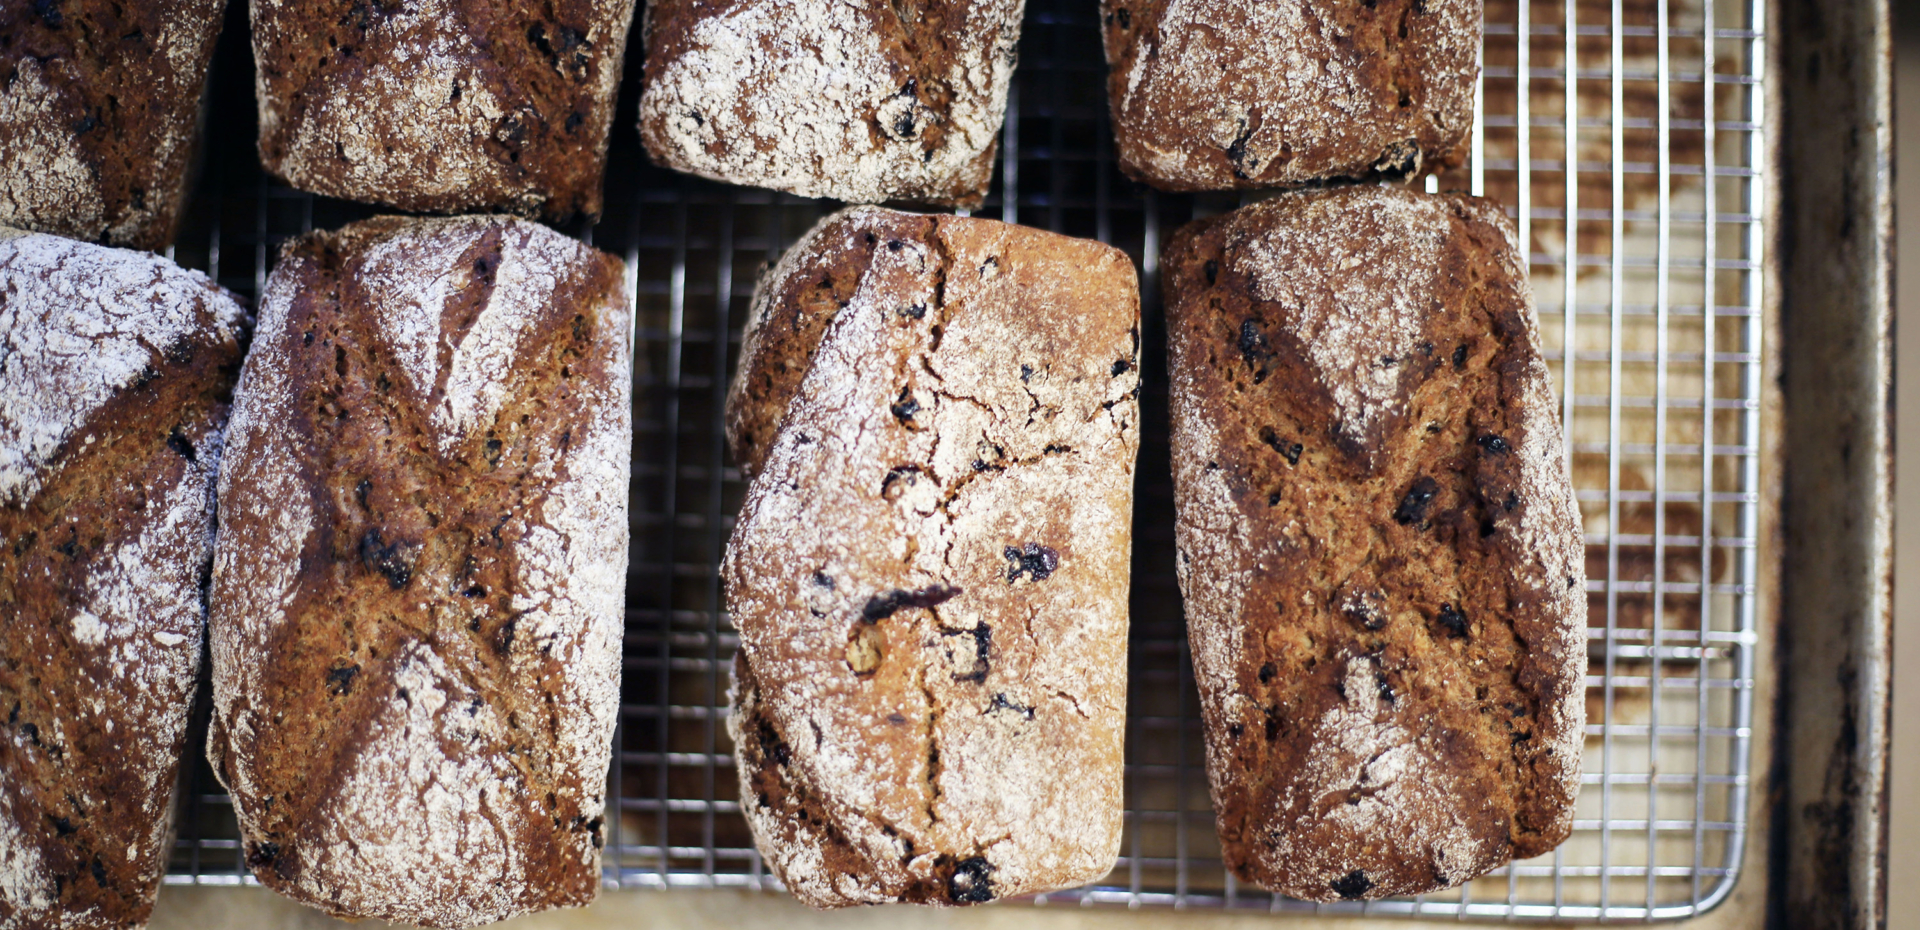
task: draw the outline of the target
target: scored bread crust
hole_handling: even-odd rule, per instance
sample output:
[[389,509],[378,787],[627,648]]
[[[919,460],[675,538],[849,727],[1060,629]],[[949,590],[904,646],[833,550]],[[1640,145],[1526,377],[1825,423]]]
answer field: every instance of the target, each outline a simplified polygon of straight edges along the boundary
[[169,859],[172,801],[203,644],[206,573],[212,550],[213,487],[228,396],[242,358],[247,315],[234,297],[205,278],[156,256],[0,229],[0,632],[0,891],[0,927],[113,928],[144,925]]
[[659,165],[713,179],[847,201],[978,206],[988,190],[1025,4],[1024,0],[657,0],[647,5],[645,78],[640,107],[640,132],[648,154]]
[[1191,191],[1287,186],[1332,178],[1409,178],[1459,165],[1466,156],[1482,27],[1479,0],[1370,0],[1365,4],[1339,0],[1100,0],[1108,71],[1108,95],[1123,173],[1164,190]]
[[560,221],[599,215],[610,125],[635,0],[555,0],[540,5],[502,0],[416,0],[394,4],[349,0],[250,0],[262,165],[300,190],[416,211],[444,213],[496,210]]
[[631,432],[628,314],[621,261],[536,224],[499,216],[436,220],[378,218],[292,240],[265,287],[257,337],[237,390],[219,496],[222,518],[214,565],[210,632],[214,706],[207,753],[233,798],[247,864],[264,885],[336,915],[462,928],[545,908],[586,904],[599,890],[607,763],[618,704]]
[[1239,877],[1294,897],[1320,901],[1424,893],[1457,884],[1511,860],[1545,853],[1569,834],[1582,745],[1585,599],[1581,529],[1521,258],[1505,215],[1491,200],[1363,186],[1288,194],[1179,230],[1165,253],[1178,566],[1206,729],[1209,773],[1226,862]]
[[1120,843],[1126,620],[1133,468],[1137,452],[1138,293],[1127,256],[1100,244],[990,221],[854,208],[827,218],[766,277],[756,298],[731,410],[736,460],[755,473],[723,566],[730,612],[741,636],[728,726],[737,754],[743,808],[763,857],[796,897],[815,908],[890,902],[967,904],[1087,883],[1110,870]]
[[61,2],[11,2],[0,5],[0,76],[0,220],[0,224],[133,248],[161,250],[172,241],[198,136],[205,80],[226,0],[171,0],[166,3],[65,0]]

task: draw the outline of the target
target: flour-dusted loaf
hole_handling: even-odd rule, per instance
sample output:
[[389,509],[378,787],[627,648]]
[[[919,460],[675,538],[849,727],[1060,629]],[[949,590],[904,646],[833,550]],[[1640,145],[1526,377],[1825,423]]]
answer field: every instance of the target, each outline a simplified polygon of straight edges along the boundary
[[611,115],[635,0],[559,0],[539,4],[501,0],[251,0],[262,162],[269,171],[302,190],[410,210],[440,213],[497,210],[558,221],[599,213]]
[[722,181],[862,203],[897,201],[977,207],[988,190],[1025,0],[653,0],[647,8],[645,81],[640,107],[641,137],[652,159],[663,166]]
[[[828,218],[782,259],[757,290],[732,403],[735,459],[756,472],[723,566],[731,615],[740,632],[729,727],[738,761],[742,808],[771,869],[800,900],[817,908],[889,902],[965,905],[1082,884],[1109,872],[1120,845],[1128,580],[1133,472],[1138,443],[1138,293],[1131,261],[1106,245],[986,220],[853,208]],[[746,410],[783,407],[776,419]]]
[[0,0],[0,224],[153,251],[163,249],[172,239],[196,142],[203,86],[226,0]]
[[1481,0],[1101,0],[1111,109],[1122,169],[1128,176],[1166,190],[1191,191],[1286,186],[1339,177],[1409,177],[1459,164],[1466,155],[1482,26]]
[[144,926],[169,857],[172,798],[203,644],[205,577],[212,551],[214,478],[229,394],[240,365],[247,316],[233,297],[204,278],[153,255],[0,229],[0,716],[0,928],[116,928]]
[[1568,835],[1582,746],[1585,600],[1581,532],[1521,256],[1506,218],[1493,201],[1363,185],[1285,195],[1183,228],[1165,251],[1179,574],[1206,728],[1208,767],[1225,860],[1239,877],[1298,898],[1323,901],[1427,893],[1550,849]]
[[238,385],[219,490],[221,521],[213,569],[210,627],[214,706],[208,755],[235,802],[247,863],[263,884],[334,914],[458,928],[593,899],[599,886],[607,767],[618,702],[631,440],[628,312],[620,261],[529,221],[484,216],[452,219],[374,219],[293,240],[267,282],[255,342]]

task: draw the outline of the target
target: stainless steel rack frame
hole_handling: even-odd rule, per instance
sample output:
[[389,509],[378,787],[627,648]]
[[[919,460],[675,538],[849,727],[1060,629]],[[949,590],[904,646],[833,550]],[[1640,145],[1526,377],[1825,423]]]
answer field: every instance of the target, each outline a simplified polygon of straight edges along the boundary
[[[1427,185],[1489,195],[1506,205],[1525,243],[1587,533],[1591,628],[1586,768],[1574,837],[1553,854],[1514,864],[1445,894],[1361,904],[1311,906],[1238,884],[1222,868],[1206,790],[1196,701],[1174,573],[1164,360],[1156,259],[1170,231],[1190,219],[1234,208],[1244,197],[1161,195],[1126,180],[1114,165],[1094,0],[1030,0],[997,178],[982,215],[1112,242],[1141,263],[1147,317],[1132,619],[1126,833],[1119,867],[1095,886],[1041,897],[1044,903],[1537,920],[1662,920],[1705,913],[1743,880],[1766,881],[1776,915],[1873,912],[1877,738],[1884,744],[1885,667],[1873,637],[1884,633],[1884,554],[1873,534],[1885,500],[1884,437],[1870,420],[1887,361],[1869,345],[1885,327],[1885,190],[1856,188],[1885,140],[1859,137],[1886,98],[1871,69],[1883,4],[1769,0],[1489,0],[1471,163]],[[633,132],[640,51],[630,51],[600,222],[568,230],[627,259],[636,312],[635,437],[623,700],[611,780],[606,882],[610,887],[775,889],[741,820],[724,718],[729,661],[736,645],[716,570],[744,487],[723,453],[722,404],[755,276],[834,204],[706,182],[650,167]],[[244,4],[234,2],[213,76],[206,158],[174,257],[253,297],[286,237],[373,214],[372,208],[302,194],[263,177],[256,162]],[[246,884],[231,807],[199,756],[197,728],[170,883]],[[1805,627],[1783,667],[1808,683],[1769,702],[1781,520],[1820,567],[1785,580],[1789,611],[1842,602],[1845,632],[1823,643]],[[1817,164],[1820,144],[1853,132],[1846,177],[1786,190],[1804,211],[1779,219],[1774,139],[1783,120],[1806,134],[1789,163]],[[1786,390],[1827,399],[1798,409],[1779,404],[1778,287],[1826,309],[1786,323],[1786,349],[1836,367],[1789,366]],[[1835,109],[1836,129],[1803,112],[1781,116],[1777,53],[1816,71],[1783,91]],[[1806,511],[1778,509],[1782,436],[1843,450],[1818,460],[1788,452],[1787,480]],[[1817,292],[1776,269],[1817,265],[1818,242],[1845,249]],[[1770,829],[1793,839],[1771,847],[1773,875],[1744,879]],[[1821,862],[1849,880],[1843,890],[1790,877]],[[1841,745],[1817,736],[1822,713],[1857,724]],[[1778,753],[1755,737],[1777,729],[1793,748]]]

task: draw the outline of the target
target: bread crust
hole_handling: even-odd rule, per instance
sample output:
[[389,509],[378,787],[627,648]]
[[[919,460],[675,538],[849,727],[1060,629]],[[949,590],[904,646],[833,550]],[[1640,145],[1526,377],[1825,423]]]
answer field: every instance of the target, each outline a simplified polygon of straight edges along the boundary
[[647,52],[639,127],[648,154],[657,164],[707,178],[859,203],[901,202],[978,207],[989,185],[1025,0],[657,0],[648,5],[644,30]]
[[1226,863],[1240,878],[1297,898],[1322,901],[1425,893],[1452,886],[1512,860],[1545,853],[1569,835],[1583,733],[1585,602],[1582,537],[1524,268],[1505,214],[1490,200],[1361,186],[1288,194],[1179,230],[1165,252],[1179,571],[1206,728],[1210,779]]
[[610,121],[635,0],[556,0],[534,5],[503,0],[409,0],[403,3],[370,3],[365,0],[251,0],[262,162],[268,171],[302,190],[414,211],[444,213],[496,210],[558,222],[599,215]]
[[178,0],[128,3],[109,0],[65,0],[59,3],[15,2],[0,4],[0,87],[0,224],[95,242],[159,251],[172,241],[195,148],[205,79],[226,0]]
[[1480,0],[1284,0],[1101,0],[1111,110],[1123,173],[1164,190],[1193,191],[1289,186],[1335,178],[1409,178],[1459,165],[1466,156],[1483,21]]
[[264,885],[336,915],[458,928],[593,899],[599,887],[607,764],[618,703],[631,434],[628,308],[621,261],[531,222],[496,216],[437,220],[377,218],[290,241],[265,288],[258,335],[238,387],[219,499],[223,515],[213,570],[211,632],[214,707],[208,757],[232,796],[249,868]]
[[206,573],[212,549],[214,479],[230,390],[240,365],[248,317],[231,294],[157,256],[0,229],[0,631],[0,916],[0,927],[114,928],[144,925],[170,856],[171,805],[203,643]]
[[[815,908],[890,902],[968,904],[1087,883],[1110,870],[1120,843],[1126,623],[1133,467],[1137,451],[1138,293],[1131,261],[1111,247],[986,220],[853,208],[827,219],[763,281],[735,394],[736,435],[772,428],[771,440],[735,449],[738,461],[759,463],[723,566],[732,617],[741,634],[730,715],[744,810],[763,856],[796,897]],[[771,406],[786,397],[776,425],[741,413],[740,404]]]

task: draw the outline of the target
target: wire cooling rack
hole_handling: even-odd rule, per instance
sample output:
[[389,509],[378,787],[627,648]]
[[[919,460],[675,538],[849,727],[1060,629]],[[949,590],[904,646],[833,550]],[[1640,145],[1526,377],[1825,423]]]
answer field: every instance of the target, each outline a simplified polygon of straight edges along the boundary
[[[1488,194],[1507,205],[1526,247],[1586,531],[1590,619],[1586,766],[1573,837],[1552,854],[1508,866],[1446,894],[1359,904],[1307,905],[1238,884],[1223,870],[1206,789],[1200,725],[1175,577],[1162,325],[1155,258],[1170,232],[1189,219],[1234,208],[1241,197],[1160,195],[1125,180],[1113,164],[1095,0],[1030,0],[998,173],[983,215],[1113,243],[1142,263],[1146,324],[1132,610],[1125,836],[1118,868],[1095,886],[1041,897],[1044,903],[1580,920],[1681,918],[1714,907],[1734,885],[1748,831],[1755,670],[1760,362],[1763,12],[1759,0],[1489,0],[1472,164],[1428,185]],[[632,49],[619,104],[603,220],[571,231],[627,259],[636,305],[635,438],[623,697],[611,782],[606,884],[620,888],[776,887],[741,820],[724,716],[729,663],[736,645],[716,569],[745,488],[723,453],[722,404],[756,274],[834,205],[683,177],[648,166],[634,132],[640,52]],[[301,194],[263,178],[256,161],[244,4],[234,3],[214,69],[205,164],[174,257],[253,297],[285,237],[373,214],[371,208]],[[200,754],[201,708],[169,882],[248,883],[231,809]]]

